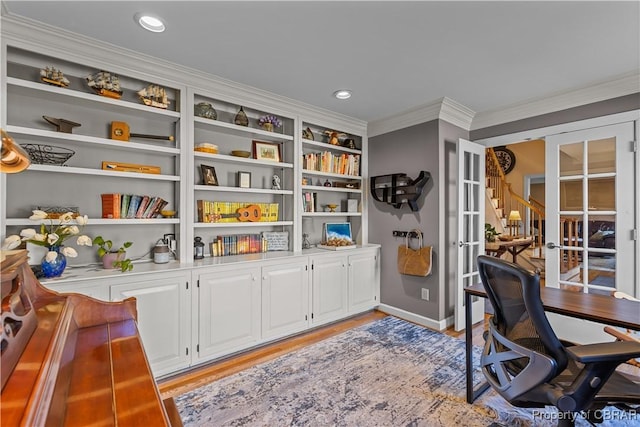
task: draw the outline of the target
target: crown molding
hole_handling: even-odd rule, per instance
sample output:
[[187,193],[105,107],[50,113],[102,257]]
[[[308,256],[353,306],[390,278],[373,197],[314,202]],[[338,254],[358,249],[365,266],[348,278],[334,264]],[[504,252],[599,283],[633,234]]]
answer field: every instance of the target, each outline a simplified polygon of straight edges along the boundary
[[199,93],[210,93],[214,96],[230,102],[261,110],[267,110],[291,116],[301,115],[321,118],[337,123],[340,128],[346,127],[357,133],[365,133],[368,125],[365,121],[344,115],[270,92],[236,82],[211,74],[94,39],[23,17],[10,15],[1,17],[1,29],[2,43],[82,64],[86,63],[121,74],[143,79],[153,76],[157,84],[173,85],[184,90],[189,86]]
[[427,104],[410,109],[389,117],[372,121],[368,125],[368,130],[367,134],[369,138],[394,131],[422,123],[437,119],[439,118],[443,98]]
[[439,117],[440,119],[466,130],[470,130],[474,118],[476,113],[469,108],[449,98],[445,97],[442,100],[441,110]]
[[410,109],[389,117],[369,122],[368,131],[368,136],[371,137],[379,135],[434,120],[441,119],[468,131],[475,113],[470,109],[459,103],[447,97],[443,97],[433,102]]
[[533,99],[503,108],[476,113],[472,123],[471,130],[476,130],[550,113],[618,97],[640,92],[640,72],[634,71],[604,81],[570,90],[558,92],[549,96]]

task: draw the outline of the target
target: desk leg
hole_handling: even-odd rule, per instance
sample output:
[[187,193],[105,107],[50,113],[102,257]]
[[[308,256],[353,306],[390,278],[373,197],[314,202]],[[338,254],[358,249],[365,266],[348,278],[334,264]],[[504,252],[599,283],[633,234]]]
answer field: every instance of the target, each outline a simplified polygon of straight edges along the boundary
[[465,314],[465,322],[466,366],[466,378],[467,400],[468,403],[473,403],[474,399],[473,386],[473,367],[472,336],[472,321],[471,298],[470,294],[468,292],[464,292]]
[[472,313],[472,296],[468,292],[464,292],[465,314],[465,328],[466,362],[466,380],[467,402],[471,403],[489,388],[489,384],[486,382],[480,385],[477,390],[474,390],[473,381],[473,356]]

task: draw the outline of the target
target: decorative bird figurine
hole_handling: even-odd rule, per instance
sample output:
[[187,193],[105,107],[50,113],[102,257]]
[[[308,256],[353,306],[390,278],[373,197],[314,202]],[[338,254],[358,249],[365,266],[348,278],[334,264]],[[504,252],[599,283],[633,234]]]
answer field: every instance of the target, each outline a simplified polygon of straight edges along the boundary
[[325,129],[324,134],[329,136],[329,144],[334,145],[340,145],[339,138],[344,137],[347,135],[345,133],[341,133],[333,130],[326,130]]
[[72,133],[72,128],[81,126],[80,123],[73,122],[69,120],[61,118],[55,118],[43,115],[43,118],[48,122],[56,127],[56,132],[68,133]]

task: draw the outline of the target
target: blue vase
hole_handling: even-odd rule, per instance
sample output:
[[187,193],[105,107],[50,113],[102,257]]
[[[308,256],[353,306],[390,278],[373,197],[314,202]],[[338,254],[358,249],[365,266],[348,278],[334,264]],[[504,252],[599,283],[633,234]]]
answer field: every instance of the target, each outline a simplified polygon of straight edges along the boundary
[[62,274],[66,267],[67,262],[65,255],[61,251],[61,246],[55,246],[47,249],[50,251],[56,252],[57,254],[56,258],[52,261],[47,261],[46,256],[42,258],[41,264],[42,272],[45,278],[49,278],[58,277]]

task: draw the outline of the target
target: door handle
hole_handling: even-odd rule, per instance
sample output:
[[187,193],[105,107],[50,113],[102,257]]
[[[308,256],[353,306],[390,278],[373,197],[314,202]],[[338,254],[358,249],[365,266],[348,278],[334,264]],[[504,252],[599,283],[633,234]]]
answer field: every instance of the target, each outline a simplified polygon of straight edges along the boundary
[[547,248],[550,249],[560,248],[562,246],[556,245],[556,244],[552,242],[548,242],[546,245]]
[[465,247],[470,245],[470,243],[466,242],[464,242],[460,241],[459,243],[459,247]]

